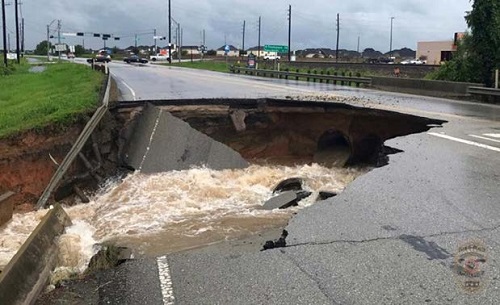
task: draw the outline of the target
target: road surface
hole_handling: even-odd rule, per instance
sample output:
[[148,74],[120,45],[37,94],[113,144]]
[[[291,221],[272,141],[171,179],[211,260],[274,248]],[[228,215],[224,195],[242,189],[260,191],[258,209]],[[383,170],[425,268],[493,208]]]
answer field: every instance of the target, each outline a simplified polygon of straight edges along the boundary
[[322,84],[259,78],[169,67],[111,63],[111,72],[118,82],[124,100],[207,98],[304,97],[331,95],[347,103],[396,111],[447,120],[443,128],[434,128],[428,132],[390,140],[385,144],[405,151],[390,157],[389,165],[376,169],[354,181],[339,196],[301,211],[290,222],[286,229],[289,233],[288,247],[264,251],[249,251],[238,247],[224,246],[167,255],[152,259],[129,262],[103,276],[98,285],[99,303],[122,304],[497,304],[500,299],[500,107],[496,106]]

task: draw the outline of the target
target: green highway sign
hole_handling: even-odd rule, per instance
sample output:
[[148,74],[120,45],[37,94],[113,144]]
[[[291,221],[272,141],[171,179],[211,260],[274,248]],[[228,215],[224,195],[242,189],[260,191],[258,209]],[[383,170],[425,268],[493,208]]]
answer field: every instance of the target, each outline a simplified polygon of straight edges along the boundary
[[264,51],[267,52],[288,53],[288,47],[283,45],[265,45],[264,47]]

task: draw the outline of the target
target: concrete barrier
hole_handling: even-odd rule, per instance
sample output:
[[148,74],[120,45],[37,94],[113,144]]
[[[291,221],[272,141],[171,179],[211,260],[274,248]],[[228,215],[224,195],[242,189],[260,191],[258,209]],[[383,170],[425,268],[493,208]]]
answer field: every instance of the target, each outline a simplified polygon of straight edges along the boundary
[[55,267],[58,249],[55,241],[57,237],[63,233],[66,226],[71,224],[69,217],[59,205],[55,205],[53,209],[49,210],[42,220],[0,275],[0,304],[7,304],[11,305],[24,304],[33,304],[47,283],[50,272]]
[[13,214],[13,202],[8,198],[11,198],[14,194],[14,192],[9,191],[5,193],[0,195],[0,227],[11,219]]
[[415,79],[388,77],[372,77],[372,86],[376,88],[391,91],[402,92],[414,94],[420,94],[441,97],[464,97],[469,96],[468,89],[471,86],[481,87],[485,85],[481,84],[473,83],[453,82],[433,80]]
[[143,111],[142,115],[137,119],[129,140],[125,147],[123,158],[124,162],[135,169],[145,173],[152,173],[188,169],[193,166],[206,166],[213,169],[243,168],[248,166],[248,162],[242,158],[240,154],[223,144],[194,129],[187,123],[158,107],[148,104]]

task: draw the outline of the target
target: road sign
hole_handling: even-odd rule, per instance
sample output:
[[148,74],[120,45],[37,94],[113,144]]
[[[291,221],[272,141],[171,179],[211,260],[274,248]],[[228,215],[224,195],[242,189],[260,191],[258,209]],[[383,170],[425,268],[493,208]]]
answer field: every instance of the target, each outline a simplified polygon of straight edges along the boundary
[[264,47],[264,51],[267,52],[288,53],[288,47],[283,45],[265,45]]
[[55,50],[58,51],[66,51],[66,44],[55,44]]

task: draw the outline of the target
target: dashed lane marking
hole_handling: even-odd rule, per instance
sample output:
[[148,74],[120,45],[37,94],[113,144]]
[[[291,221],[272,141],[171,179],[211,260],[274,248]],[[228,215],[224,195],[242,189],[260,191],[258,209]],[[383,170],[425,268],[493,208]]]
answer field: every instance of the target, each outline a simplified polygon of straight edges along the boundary
[[444,134],[434,133],[431,132],[427,134],[434,136],[446,139],[453,141],[478,147],[494,151],[499,152],[500,152],[500,148],[495,147],[479,143],[450,136]]
[[496,138],[500,138],[500,134],[482,134],[485,136]]
[[470,134],[469,136],[476,138],[477,138],[490,141],[500,143],[500,140],[493,139],[481,136],[475,135]]
[[168,262],[166,256],[162,256],[157,258],[157,262],[159,273],[159,277],[161,289],[163,300],[163,305],[174,305],[174,300],[173,289]]

